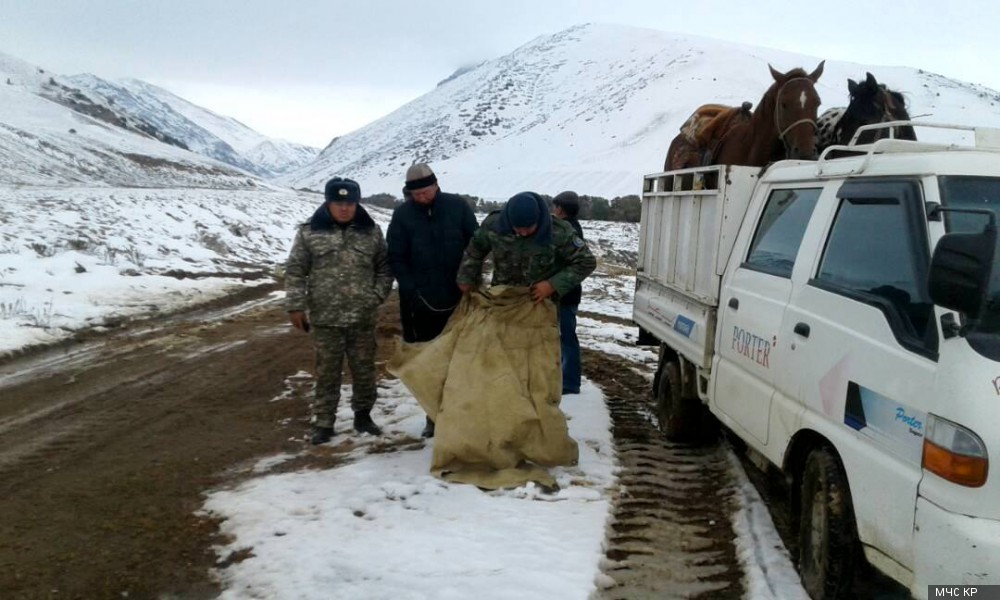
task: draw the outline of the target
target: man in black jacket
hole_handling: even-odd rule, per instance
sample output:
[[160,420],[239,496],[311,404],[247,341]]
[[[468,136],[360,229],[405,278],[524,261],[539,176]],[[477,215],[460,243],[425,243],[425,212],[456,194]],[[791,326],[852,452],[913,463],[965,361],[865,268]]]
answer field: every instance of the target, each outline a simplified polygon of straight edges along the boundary
[[[435,175],[429,166],[421,163],[411,166],[407,171],[404,192],[408,197],[404,203],[395,209],[388,228],[388,262],[399,284],[400,314],[404,341],[412,343],[432,340],[441,333],[462,296],[456,283],[457,273],[465,248],[478,226],[474,212],[467,202],[457,195],[441,192]],[[422,436],[434,437],[434,422],[428,418]]]
[[[576,316],[582,295],[582,286],[578,285],[559,299],[559,319],[563,380],[562,394],[576,394],[580,393],[581,377],[581,355],[579,342],[576,332]],[[579,210],[579,197],[574,191],[564,191],[553,198],[552,205],[552,215],[565,221],[573,227],[580,239],[584,239],[582,229],[577,218]]]

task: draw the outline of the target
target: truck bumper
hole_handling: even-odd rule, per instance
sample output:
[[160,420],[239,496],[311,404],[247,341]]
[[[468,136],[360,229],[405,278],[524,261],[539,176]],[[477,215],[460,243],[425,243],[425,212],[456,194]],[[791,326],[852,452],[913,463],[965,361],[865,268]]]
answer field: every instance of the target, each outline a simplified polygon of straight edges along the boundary
[[914,542],[915,559],[914,578],[910,591],[916,598],[927,598],[927,585],[975,585],[1000,584],[1000,521],[966,516],[947,511],[919,496],[916,505]]

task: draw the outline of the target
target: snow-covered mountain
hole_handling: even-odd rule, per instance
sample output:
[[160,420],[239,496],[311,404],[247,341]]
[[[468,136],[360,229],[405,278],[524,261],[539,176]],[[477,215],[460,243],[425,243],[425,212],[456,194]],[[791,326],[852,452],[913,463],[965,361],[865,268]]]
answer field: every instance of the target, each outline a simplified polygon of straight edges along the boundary
[[135,79],[128,79],[112,82],[90,74],[65,77],[74,87],[98,94],[129,116],[149,123],[186,148],[237,167],[254,174],[267,178],[301,167],[314,159],[319,149],[283,140],[273,139],[257,132],[231,117],[222,116],[188,101],[160,87]]
[[261,184],[259,180],[229,165],[163,142],[170,135],[149,122],[135,119],[102,97],[80,91],[63,78],[20,60],[0,54],[0,185],[171,187],[254,188]]
[[[189,153],[208,157],[211,167],[199,168],[203,175],[219,168],[245,182],[247,174],[270,178],[313,161],[319,149],[265,136],[231,118],[220,116],[148,83],[132,79],[114,83],[92,75],[60,76],[0,52],[0,149],[4,150],[0,165],[12,166],[0,178],[0,182],[54,184],[62,183],[165,185],[213,185],[204,177],[192,178],[190,174],[173,183],[161,173],[163,166],[157,161],[135,161],[128,154],[163,157],[186,156],[188,161],[203,162]],[[137,150],[135,136],[169,145],[175,149]],[[130,182],[145,167],[154,175],[152,181]],[[121,133],[127,141],[120,147],[111,142]],[[98,138],[103,142],[101,149],[89,148]],[[100,132],[84,124],[101,124]]]
[[925,115],[927,121],[1000,126],[1000,93],[914,68],[878,66],[879,56],[872,56],[869,65],[834,60],[835,57],[810,56],[620,25],[581,25],[528,43],[506,55],[444,80],[437,88],[373,123],[337,139],[321,152],[315,163],[275,180],[296,188],[321,189],[322,183],[333,174],[356,177],[365,193],[398,193],[407,166],[420,160],[432,163],[445,190],[502,200],[525,188],[550,194],[569,188],[588,194],[614,197],[641,190],[641,175],[660,170],[668,144],[696,106],[710,102],[739,105],[745,99],[755,104],[771,83],[768,63],[784,72],[796,66],[811,71],[826,57],[824,73],[817,86],[824,108],[847,105],[847,78],[863,79],[867,70],[892,88],[904,92],[912,115]]

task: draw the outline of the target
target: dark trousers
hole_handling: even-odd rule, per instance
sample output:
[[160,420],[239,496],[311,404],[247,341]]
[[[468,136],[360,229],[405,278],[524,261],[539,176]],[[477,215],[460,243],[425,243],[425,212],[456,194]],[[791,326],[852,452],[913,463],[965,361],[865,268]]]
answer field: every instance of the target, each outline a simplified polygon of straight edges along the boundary
[[312,412],[317,427],[333,427],[340,398],[343,363],[346,356],[351,372],[353,393],[350,405],[354,411],[370,411],[376,401],[376,370],[375,366],[376,340],[374,322],[346,327],[313,326],[313,335],[316,348],[316,362],[317,380]]
[[400,314],[404,341],[409,343],[430,341],[439,335],[445,327],[455,307],[445,310],[437,310],[429,307],[415,294],[407,294],[400,295]]
[[[436,310],[429,307],[417,294],[400,294],[400,303],[401,323],[404,341],[409,343],[430,341],[440,335],[454,311],[455,307],[445,310]],[[434,424],[428,415],[424,436],[433,435]]]
[[576,320],[577,306],[567,306],[559,305],[559,320],[562,372],[563,376],[562,383],[563,393],[579,393],[581,384],[581,354],[579,341],[576,332]]

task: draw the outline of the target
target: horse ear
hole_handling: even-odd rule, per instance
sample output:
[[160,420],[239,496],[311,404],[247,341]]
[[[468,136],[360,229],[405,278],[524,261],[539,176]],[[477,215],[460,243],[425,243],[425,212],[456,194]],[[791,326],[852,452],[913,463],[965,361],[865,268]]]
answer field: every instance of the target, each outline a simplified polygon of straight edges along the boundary
[[869,86],[876,87],[878,84],[875,77],[869,72],[866,72],[866,82]]
[[852,96],[856,95],[859,84],[852,79],[848,79],[848,84],[849,94]]
[[818,66],[808,77],[815,83],[819,79],[823,72],[825,63],[825,60],[822,60]]
[[784,78],[784,74],[777,71],[769,64],[768,65],[769,69],[772,76],[775,81],[780,81]]

